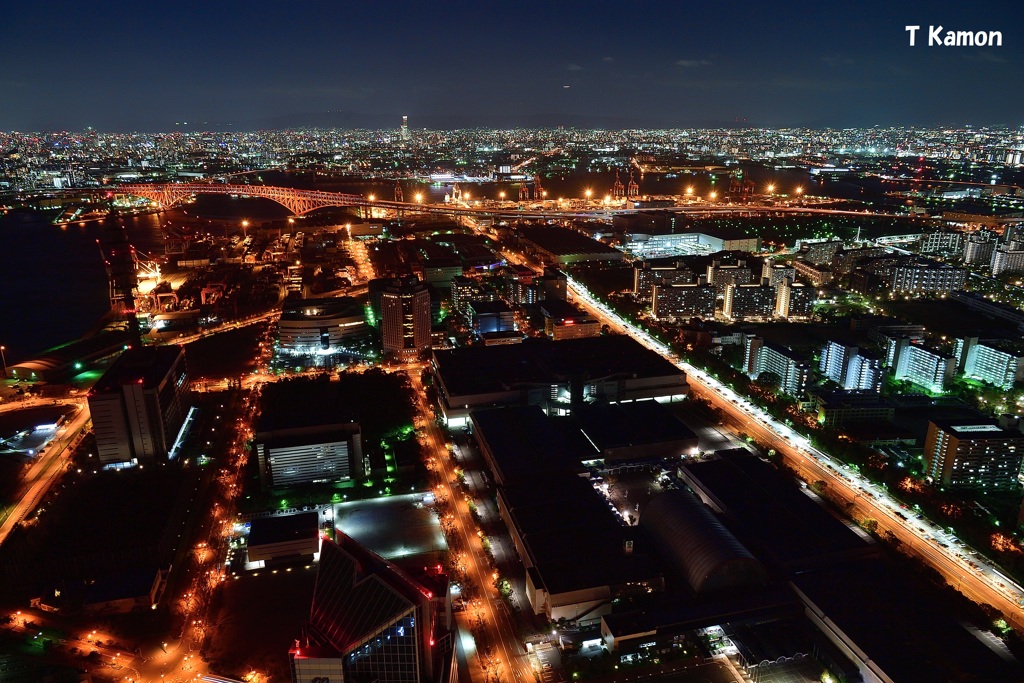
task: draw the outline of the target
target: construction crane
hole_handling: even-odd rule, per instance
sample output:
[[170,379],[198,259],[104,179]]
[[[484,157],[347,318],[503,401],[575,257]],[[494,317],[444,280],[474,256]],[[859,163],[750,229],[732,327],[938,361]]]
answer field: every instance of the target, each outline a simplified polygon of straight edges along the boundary
[[611,197],[617,200],[620,200],[626,197],[626,187],[618,176],[618,170],[616,167],[615,172],[615,181],[611,186]]
[[134,248],[129,242],[123,221],[120,215],[112,211],[102,223],[97,244],[107,272],[111,310],[122,316],[128,324],[131,339],[133,343],[141,344],[141,333],[136,312],[136,297],[138,293],[137,260]]
[[635,181],[634,176],[631,170],[627,189],[627,197],[634,198],[639,196],[639,185]]

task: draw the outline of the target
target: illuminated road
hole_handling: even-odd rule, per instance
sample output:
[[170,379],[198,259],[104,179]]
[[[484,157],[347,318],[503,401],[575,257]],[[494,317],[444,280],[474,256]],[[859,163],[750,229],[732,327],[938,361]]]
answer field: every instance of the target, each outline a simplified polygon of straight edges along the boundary
[[1009,623],[1024,628],[1024,611],[1021,607],[1024,590],[981,557],[925,518],[917,519],[901,511],[900,504],[881,489],[821,451],[811,446],[807,439],[700,370],[680,360],[664,345],[639,328],[625,321],[589,294],[581,284],[569,278],[569,290],[577,302],[614,330],[631,336],[643,345],[667,358],[685,372],[693,395],[706,399],[724,412],[732,425],[775,449],[807,482],[826,481],[830,490],[841,499],[852,503],[859,516],[876,519],[879,533],[890,531],[912,552],[941,574],[956,589],[973,600],[991,605],[1003,613]]
[[197,333],[186,335],[181,335],[175,338],[159,339],[155,343],[162,345],[178,344],[182,345],[191,343],[220,333],[229,332],[263,322],[277,319],[281,314],[281,309],[274,309],[265,313],[240,320],[227,322],[213,328],[209,328]]
[[77,403],[79,410],[69,423],[58,430],[57,436],[47,445],[46,450],[29,469],[24,478],[23,491],[19,500],[12,506],[3,511],[3,520],[0,524],[0,546],[4,542],[15,526],[33,510],[54,482],[65,465],[74,447],[78,444],[90,421],[90,413],[83,399]]
[[456,527],[468,550],[466,558],[466,573],[476,581],[480,593],[479,606],[469,610],[482,612],[485,627],[491,634],[489,638],[498,656],[498,672],[506,683],[532,683],[534,676],[526,653],[518,637],[516,629],[498,591],[494,586],[487,558],[463,493],[452,484],[456,479],[452,457],[448,450],[444,436],[435,421],[420,376],[424,365],[409,365],[407,372],[415,394],[418,398],[419,419],[416,426],[422,429],[427,439],[427,448],[440,468],[442,476],[442,494],[447,496],[455,513]]

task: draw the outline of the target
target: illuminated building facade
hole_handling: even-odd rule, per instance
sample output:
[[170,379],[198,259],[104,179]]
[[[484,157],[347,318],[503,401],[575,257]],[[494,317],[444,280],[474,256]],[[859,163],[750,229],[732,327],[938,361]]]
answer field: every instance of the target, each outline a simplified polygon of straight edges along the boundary
[[403,277],[391,280],[381,294],[383,349],[385,354],[396,355],[402,358],[414,358],[431,347],[431,305],[429,292],[425,284],[414,277]]
[[934,420],[929,423],[924,450],[926,475],[935,483],[943,486],[991,489],[1008,489],[1016,486],[1024,451],[1024,433],[1004,429],[993,421],[962,420]]
[[376,681],[380,683],[430,683],[449,680],[454,661],[451,631],[451,609],[446,578],[442,575],[430,576],[432,588],[414,580],[397,567],[339,531],[337,541],[323,540],[310,614],[303,634],[289,653],[293,683],[315,683],[326,679],[344,681]]
[[338,348],[345,339],[362,335],[368,331],[364,309],[352,297],[306,299],[286,302],[278,322],[279,347],[281,351],[298,354],[329,353]]

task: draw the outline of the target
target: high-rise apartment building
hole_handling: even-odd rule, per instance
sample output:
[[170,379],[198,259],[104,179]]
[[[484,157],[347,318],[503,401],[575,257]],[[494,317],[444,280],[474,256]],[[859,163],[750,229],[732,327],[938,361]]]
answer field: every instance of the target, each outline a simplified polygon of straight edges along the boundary
[[969,337],[956,340],[954,354],[957,360],[958,369],[968,377],[992,384],[1004,389],[1010,389],[1017,382],[1024,380],[1024,350],[1008,342],[981,340],[977,337]]
[[775,312],[776,306],[776,290],[768,284],[738,284],[730,283],[725,286],[724,300],[722,312],[725,317],[732,320],[741,320],[753,318],[764,319],[771,318]]
[[771,342],[765,342],[762,338],[747,334],[744,341],[745,370],[751,378],[758,379],[767,373],[775,375],[779,378],[779,391],[792,396],[801,396],[806,388],[810,368],[806,360],[789,349]]
[[903,337],[895,340],[892,355],[892,365],[895,369],[894,377],[898,380],[906,380],[935,392],[942,392],[955,375],[956,363],[954,357],[918,344],[912,344],[908,338]]
[[993,421],[985,420],[958,419],[954,420],[934,420],[929,423],[924,449],[927,476],[935,483],[943,486],[991,489],[1008,489],[1016,487],[1024,450],[1024,434],[1017,430],[1005,430]]
[[675,320],[696,317],[707,319],[714,317],[717,296],[714,286],[704,283],[688,284],[655,285],[652,289],[652,315],[659,320]]
[[836,341],[829,341],[823,349],[820,357],[819,370],[824,376],[839,384],[847,391],[880,391],[882,372],[880,359],[873,355],[866,354],[856,346],[844,344]]
[[802,283],[794,282],[792,278],[786,278],[776,285],[775,316],[786,319],[805,319],[810,317],[813,312],[813,305],[816,298],[817,290]]

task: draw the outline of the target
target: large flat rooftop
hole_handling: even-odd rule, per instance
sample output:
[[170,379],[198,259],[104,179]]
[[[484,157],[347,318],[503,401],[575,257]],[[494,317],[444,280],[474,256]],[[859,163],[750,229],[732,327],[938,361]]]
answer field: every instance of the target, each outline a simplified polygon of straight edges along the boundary
[[597,403],[586,406],[575,413],[574,418],[594,445],[601,450],[666,442],[697,440],[696,435],[665,406],[653,400],[614,404]]
[[382,557],[403,566],[415,559],[422,559],[448,549],[438,520],[431,508],[423,504],[424,492],[406,494],[338,504],[333,506],[335,528],[354,539]]
[[659,355],[623,334],[558,341],[527,339],[522,344],[502,346],[475,346],[434,352],[435,365],[449,394],[454,396],[507,391],[517,385],[558,383],[575,376],[593,379],[616,376],[639,378],[683,375],[682,371]]
[[93,388],[92,393],[107,393],[118,390],[122,384],[141,383],[146,390],[156,388],[184,352],[182,346],[170,345],[168,346],[152,346],[129,348],[109,368]]
[[989,683],[1024,680],[1024,667],[1017,661],[1007,662],[976,637],[944,607],[949,601],[939,590],[885,562],[869,560],[802,573],[793,579],[793,585],[817,611],[857,645],[876,666],[894,681],[985,681]]
[[714,506],[722,509],[725,523],[759,558],[787,572],[821,564],[845,561],[852,557],[874,554],[874,548],[768,463],[752,455],[727,452],[717,459],[683,465],[680,472],[702,498],[713,497]]
[[616,249],[573,230],[557,227],[539,227],[534,226],[521,228],[517,231],[521,238],[530,242],[538,248],[557,256],[567,256],[579,254],[606,254],[612,257],[622,258],[622,252]]

